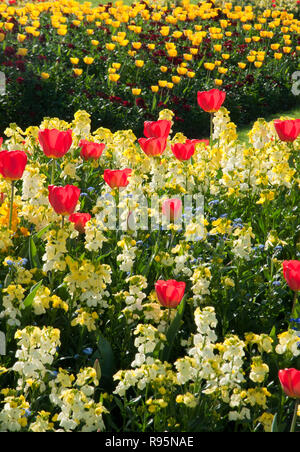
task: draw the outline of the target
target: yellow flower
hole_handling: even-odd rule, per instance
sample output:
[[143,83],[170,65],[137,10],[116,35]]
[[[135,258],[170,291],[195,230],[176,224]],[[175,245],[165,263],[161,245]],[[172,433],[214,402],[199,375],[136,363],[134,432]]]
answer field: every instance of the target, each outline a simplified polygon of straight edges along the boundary
[[216,52],[220,52],[222,48],[222,45],[218,44],[216,44],[215,46],[214,44],[214,49]]
[[133,41],[132,46],[135,50],[139,50],[141,47],[141,42],[134,42]]
[[17,38],[18,42],[22,43],[25,39],[26,41],[26,35],[23,34],[19,34],[18,32]]
[[148,44],[147,46],[149,50],[154,50],[155,48],[155,44]]
[[42,79],[46,80],[47,79],[51,76],[47,73],[46,72],[42,72],[41,75]]
[[241,62],[239,62],[238,65],[240,69],[245,69],[246,65],[245,63]]
[[73,68],[73,71],[76,76],[78,76],[82,75],[83,69],[75,68]]
[[79,62],[79,58],[75,58],[71,57],[70,60],[71,63],[75,65],[77,65]]
[[109,80],[113,82],[117,82],[119,80],[120,76],[119,74],[111,73],[113,74],[109,74]]
[[188,78],[194,78],[196,74],[194,74],[196,73],[192,71],[188,71],[187,74]]
[[135,97],[136,96],[140,95],[141,91],[141,89],[137,88],[132,88],[132,93]]
[[225,60],[228,60],[230,57],[230,55],[228,54],[222,54],[222,58]]
[[160,30],[160,34],[163,36],[168,36],[170,29],[169,27],[165,26],[163,26]]
[[248,57],[247,55],[247,60],[250,62],[254,62],[255,60],[255,56],[249,55]]
[[214,70],[215,66],[215,65],[216,64],[207,62],[205,63],[204,64],[205,69],[209,70],[210,71]]
[[4,28],[8,31],[11,31],[13,29],[14,25],[15,24],[11,22],[7,22],[4,24]]
[[67,29],[65,28],[58,28],[57,31],[58,35],[65,36],[67,33]]
[[280,60],[282,57],[282,53],[278,53],[276,52],[274,53],[274,57],[276,60]]
[[256,68],[260,68],[262,66],[262,62],[258,61],[256,61],[255,60],[254,65]]
[[144,65],[144,61],[142,60],[136,60],[135,62],[135,66],[139,68],[143,67]]
[[159,80],[158,83],[160,87],[166,87],[168,82],[164,80]]
[[98,46],[99,42],[98,40],[92,40],[91,43],[93,46]]
[[177,69],[177,73],[180,75],[184,75],[186,74],[188,70],[184,67],[178,67]]
[[215,79],[214,82],[216,86],[221,86],[223,83],[224,82],[220,79]]
[[178,76],[172,76],[172,81],[175,85],[176,84],[180,83],[181,78]]
[[114,63],[112,63],[112,67],[117,70],[119,70],[121,66],[121,64],[116,62]]
[[94,59],[93,57],[84,57],[83,60],[85,64],[90,65],[93,63]]
[[164,72],[162,73],[167,72],[168,68],[165,66],[161,66],[160,68],[161,72]]
[[113,51],[115,48],[115,44],[113,43],[106,43],[106,49],[110,51]]
[[177,55],[177,50],[173,48],[168,50],[168,55],[173,58],[174,57],[178,56]]
[[17,52],[17,55],[24,56],[26,56],[28,52],[28,49],[24,48],[19,48]]
[[151,87],[151,91],[154,93],[158,92],[159,88],[160,87],[156,85],[152,85]]

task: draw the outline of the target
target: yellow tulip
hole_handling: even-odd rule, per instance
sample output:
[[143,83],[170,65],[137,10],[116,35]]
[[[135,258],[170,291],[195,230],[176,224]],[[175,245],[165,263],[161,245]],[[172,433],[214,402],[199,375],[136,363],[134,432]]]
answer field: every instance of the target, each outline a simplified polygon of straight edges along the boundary
[[115,44],[111,43],[106,43],[106,49],[110,51],[113,51],[115,48]]
[[109,74],[109,80],[113,82],[117,82],[119,80],[120,76],[121,75],[117,74],[113,73],[115,74]]
[[142,68],[144,65],[144,61],[142,60],[136,60],[135,62],[135,66],[139,68]]
[[70,60],[71,63],[75,65],[77,65],[79,62],[79,58],[75,58],[71,57]]
[[17,55],[22,56],[26,56],[28,52],[28,49],[24,48],[19,48],[17,52]]
[[50,76],[48,73],[44,72],[41,73],[41,78],[45,80],[49,78]]
[[26,35],[23,34],[19,34],[18,32],[17,38],[18,42],[22,43],[25,39],[26,41]]
[[159,88],[160,87],[156,85],[152,85],[151,87],[151,91],[154,93],[158,92]]
[[85,64],[90,65],[94,62],[94,58],[92,57],[84,57],[83,60]]
[[172,81],[175,85],[176,84],[180,83],[181,78],[178,76],[172,76]]
[[221,86],[223,83],[224,82],[220,79],[215,79],[214,82],[216,86]]
[[73,68],[73,71],[76,76],[78,76],[82,75],[83,69],[75,68]]
[[140,95],[141,91],[141,89],[137,88],[132,88],[132,93],[135,97],[136,96]]

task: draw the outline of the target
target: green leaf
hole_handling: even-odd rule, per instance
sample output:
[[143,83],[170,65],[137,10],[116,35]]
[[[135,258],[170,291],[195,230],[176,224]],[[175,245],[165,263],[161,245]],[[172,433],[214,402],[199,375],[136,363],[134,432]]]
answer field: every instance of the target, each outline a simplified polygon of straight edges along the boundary
[[23,303],[25,307],[31,306],[31,305],[38,290],[42,283],[42,280],[41,280],[32,287],[30,292],[25,299]]
[[277,412],[274,416],[271,428],[271,432],[279,432],[278,428],[277,417],[278,413]]
[[97,346],[97,351],[94,353],[93,358],[96,362],[97,359],[101,370],[101,377],[100,384],[103,388],[107,390],[111,390],[113,383],[113,376],[115,372],[115,359],[111,345],[109,341],[101,334]]
[[33,237],[36,238],[41,238],[44,233],[52,226],[52,223],[50,223],[50,224],[46,226],[36,233],[35,233]]
[[37,249],[34,241],[32,237],[30,237],[29,240],[29,258],[30,264],[32,268],[41,268],[41,264],[39,259]]
[[170,356],[176,337],[177,334],[181,325],[181,323],[185,307],[185,298],[183,298],[177,309],[177,311],[176,315],[171,324],[167,332],[166,337],[167,341],[165,346],[161,353],[161,361],[169,361]]

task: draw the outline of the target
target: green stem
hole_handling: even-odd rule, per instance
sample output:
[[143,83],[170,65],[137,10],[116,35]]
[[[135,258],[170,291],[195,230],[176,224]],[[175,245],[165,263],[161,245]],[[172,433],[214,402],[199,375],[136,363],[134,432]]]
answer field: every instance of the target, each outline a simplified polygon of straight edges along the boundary
[[296,422],[297,418],[298,402],[299,404],[298,400],[296,400],[294,410],[292,421],[290,429],[290,432],[295,432]]
[[11,229],[12,223],[13,209],[14,193],[14,182],[12,179],[11,186],[11,197],[10,204],[9,221],[9,225],[8,227],[10,231]]
[[293,318],[294,315],[297,317],[297,313],[294,314],[295,309],[296,308],[298,296],[297,295],[298,292],[296,290],[294,293],[293,302],[291,314]]
[[210,113],[210,146],[212,146],[213,142],[213,121],[214,113]]
[[55,169],[55,160],[53,157],[51,167],[51,185],[54,185],[54,181]]
[[64,228],[64,215],[62,215],[62,228]]

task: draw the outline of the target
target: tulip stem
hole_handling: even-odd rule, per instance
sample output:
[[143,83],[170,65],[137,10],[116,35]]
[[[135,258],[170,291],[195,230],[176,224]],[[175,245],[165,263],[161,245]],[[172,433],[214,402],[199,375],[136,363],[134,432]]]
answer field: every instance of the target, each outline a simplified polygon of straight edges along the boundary
[[210,113],[210,146],[212,146],[213,142],[213,121],[214,113]]
[[55,160],[53,157],[52,161],[51,170],[51,185],[55,184],[54,183],[55,169]]
[[169,306],[168,311],[168,325],[170,328],[170,323],[171,313],[171,309]]
[[62,215],[62,229],[64,226],[64,215]]
[[298,400],[296,400],[294,410],[292,421],[290,429],[290,432],[295,432],[296,422],[297,418],[298,404],[299,403]]
[[12,223],[13,209],[14,193],[14,180],[12,180],[11,183],[11,195],[10,206],[9,219],[9,223],[8,227],[10,231],[11,229]]
[[291,314],[293,318],[294,315],[297,317],[296,313],[294,314],[295,308],[296,308],[297,300],[298,296],[297,298],[297,291],[294,292],[293,302]]

